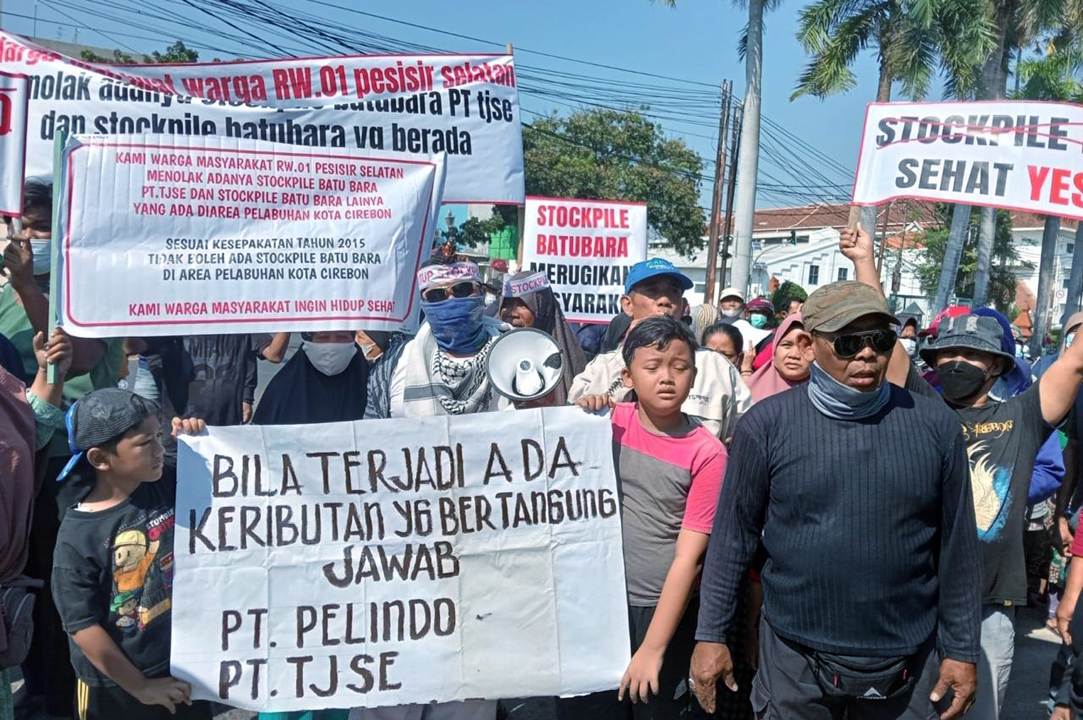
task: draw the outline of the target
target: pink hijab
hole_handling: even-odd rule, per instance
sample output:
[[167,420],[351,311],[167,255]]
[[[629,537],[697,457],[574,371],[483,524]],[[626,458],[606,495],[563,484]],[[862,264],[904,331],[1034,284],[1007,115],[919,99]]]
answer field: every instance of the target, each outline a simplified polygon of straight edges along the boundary
[[747,383],[754,403],[789,389],[800,383],[787,380],[781,376],[774,365],[774,354],[778,344],[790,331],[796,325],[803,325],[801,313],[794,313],[785,318],[776,331],[770,349],[771,353],[769,362],[760,367],[749,379]]

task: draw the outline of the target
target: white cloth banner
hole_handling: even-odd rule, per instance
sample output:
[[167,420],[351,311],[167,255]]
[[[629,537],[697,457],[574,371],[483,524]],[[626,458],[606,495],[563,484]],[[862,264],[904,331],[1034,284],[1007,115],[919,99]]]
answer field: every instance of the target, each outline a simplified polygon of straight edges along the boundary
[[574,694],[615,689],[630,657],[619,507],[612,459],[610,421],[573,408],[510,411],[500,416],[500,440],[493,440],[494,415],[376,420],[308,426],[213,427],[207,435],[180,439],[172,619],[171,674],[192,684],[193,696],[261,712],[381,706],[421,702]]
[[356,151],[306,148],[218,137],[151,136],[77,136],[65,150],[64,199],[61,204],[60,322],[73,336],[100,337],[361,329],[392,330],[415,322],[419,306],[415,275],[431,244],[438,217],[443,179],[443,162],[371,159]]
[[0,70],[0,215],[21,216],[26,152],[26,130],[29,96],[28,77]]
[[853,196],[854,204],[871,205],[899,198],[909,198],[1003,208],[1083,219],[1083,105],[1019,101],[993,101],[961,103],[873,103],[868,106]]
[[52,173],[52,139],[59,130],[75,134],[166,134],[182,136],[220,136],[362,151],[367,156],[424,160],[442,153],[447,156],[448,176],[445,203],[523,203],[524,193],[522,138],[514,63],[511,55],[389,55],[245,61],[184,65],[94,65],[59,54],[18,37],[0,32],[0,53],[6,70],[29,75],[28,174]]
[[545,272],[569,322],[608,322],[621,311],[620,299],[624,291],[624,280],[632,265],[647,258],[647,206],[641,203],[537,197],[526,197],[523,263],[525,269]]

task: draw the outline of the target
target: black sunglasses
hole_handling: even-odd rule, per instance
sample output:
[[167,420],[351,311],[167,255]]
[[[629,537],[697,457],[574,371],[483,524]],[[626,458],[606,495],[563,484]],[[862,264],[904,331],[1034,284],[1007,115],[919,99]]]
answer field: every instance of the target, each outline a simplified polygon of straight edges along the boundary
[[835,354],[841,358],[851,358],[858,354],[868,342],[877,353],[887,352],[894,347],[898,339],[898,333],[892,329],[877,330],[839,335],[832,339],[832,343]]
[[436,303],[443,302],[450,298],[464,298],[473,296],[477,294],[479,289],[476,283],[469,281],[463,281],[455,284],[449,287],[431,288],[421,292],[422,299],[430,303]]

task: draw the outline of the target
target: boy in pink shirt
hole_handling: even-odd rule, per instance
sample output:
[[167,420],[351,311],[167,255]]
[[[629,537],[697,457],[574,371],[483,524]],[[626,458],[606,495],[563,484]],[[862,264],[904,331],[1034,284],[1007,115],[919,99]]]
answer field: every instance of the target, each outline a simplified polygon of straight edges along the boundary
[[[685,324],[661,315],[641,321],[630,331],[623,348],[625,363],[623,382],[634,390],[635,401],[613,406],[614,449],[621,494],[624,549],[633,655],[616,696],[604,692],[560,701],[567,717],[659,719],[677,718],[688,708],[691,696],[686,680],[694,641],[697,602],[695,594],[726,464],[726,451],[722,443],[700,424],[680,411],[695,378],[697,343]],[[588,396],[577,401],[583,408],[596,410],[608,404],[608,396]]]

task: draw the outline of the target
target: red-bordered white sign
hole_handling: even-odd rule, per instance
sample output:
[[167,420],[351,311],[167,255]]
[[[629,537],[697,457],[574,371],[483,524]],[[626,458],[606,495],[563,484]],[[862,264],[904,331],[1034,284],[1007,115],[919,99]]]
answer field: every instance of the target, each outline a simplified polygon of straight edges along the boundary
[[63,219],[61,322],[72,335],[94,337],[318,330],[395,329],[417,317],[416,271],[431,244],[444,179],[441,162],[378,159],[321,148],[296,153],[286,146],[215,138],[176,138],[169,136],[77,137],[65,152],[66,180]]

